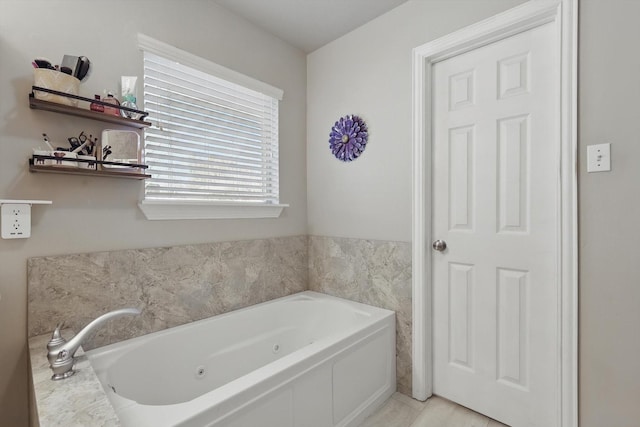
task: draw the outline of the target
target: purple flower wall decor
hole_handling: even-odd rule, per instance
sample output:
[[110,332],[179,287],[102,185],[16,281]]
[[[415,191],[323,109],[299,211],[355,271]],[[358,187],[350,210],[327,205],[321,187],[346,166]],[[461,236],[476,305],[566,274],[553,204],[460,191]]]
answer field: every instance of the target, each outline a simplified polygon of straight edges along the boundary
[[364,150],[366,146],[368,138],[368,131],[366,123],[359,117],[355,115],[347,115],[337,120],[331,130],[329,142],[330,148],[334,156],[341,161],[348,162],[352,161],[359,157]]

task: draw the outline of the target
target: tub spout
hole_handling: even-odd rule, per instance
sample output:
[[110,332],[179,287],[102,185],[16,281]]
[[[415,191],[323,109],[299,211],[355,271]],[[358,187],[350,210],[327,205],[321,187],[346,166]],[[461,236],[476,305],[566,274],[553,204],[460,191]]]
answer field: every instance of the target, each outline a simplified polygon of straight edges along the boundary
[[52,380],[58,380],[68,378],[74,374],[73,367],[75,361],[74,356],[77,350],[87,337],[109,320],[126,315],[138,315],[142,312],[136,308],[126,308],[109,312],[100,316],[91,322],[86,326],[71,339],[68,341],[62,337],[60,330],[62,325],[58,324],[52,335],[51,339],[47,345],[47,356],[53,373]]

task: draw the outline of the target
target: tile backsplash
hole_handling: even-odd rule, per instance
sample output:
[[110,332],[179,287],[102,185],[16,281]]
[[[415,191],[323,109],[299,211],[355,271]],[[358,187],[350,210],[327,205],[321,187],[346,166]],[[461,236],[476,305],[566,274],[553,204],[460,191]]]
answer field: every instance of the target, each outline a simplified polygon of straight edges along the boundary
[[396,364],[398,391],[410,395],[412,390],[412,324],[411,243],[405,242],[382,241],[331,237],[309,236],[309,289],[355,301],[396,311],[396,339],[397,357]]
[[65,321],[66,326],[78,331],[97,316],[117,308],[136,307],[144,312],[139,316],[118,318],[110,322],[83,345],[86,350],[205,318],[307,289],[307,235],[257,240],[237,241],[195,245],[32,258],[28,262],[28,335],[34,336],[52,331],[58,322]]
[[141,316],[118,318],[110,321],[83,345],[86,350],[198,320],[308,289],[396,311],[397,347],[397,374],[398,390],[406,394],[411,394],[411,243],[314,236],[287,237],[159,248],[127,250],[31,258],[28,262],[28,333],[29,337],[51,332],[59,322],[65,321],[65,326],[77,331],[101,314],[119,308],[136,307],[142,310]]

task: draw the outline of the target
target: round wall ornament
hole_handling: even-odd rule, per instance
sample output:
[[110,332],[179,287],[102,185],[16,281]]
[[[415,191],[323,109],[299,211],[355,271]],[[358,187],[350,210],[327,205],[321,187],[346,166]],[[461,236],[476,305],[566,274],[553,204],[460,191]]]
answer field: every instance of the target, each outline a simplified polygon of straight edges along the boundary
[[331,129],[329,141],[329,145],[333,155],[338,159],[345,162],[349,162],[354,160],[359,157],[364,150],[366,146],[368,138],[368,131],[366,123],[359,117],[355,115],[347,115],[337,120]]

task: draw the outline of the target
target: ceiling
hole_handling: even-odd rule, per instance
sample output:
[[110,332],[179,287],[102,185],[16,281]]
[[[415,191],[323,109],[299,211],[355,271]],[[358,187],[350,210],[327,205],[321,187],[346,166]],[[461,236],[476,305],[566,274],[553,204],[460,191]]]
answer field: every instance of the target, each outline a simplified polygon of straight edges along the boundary
[[215,2],[287,42],[309,53],[407,1],[408,0],[214,0]]

